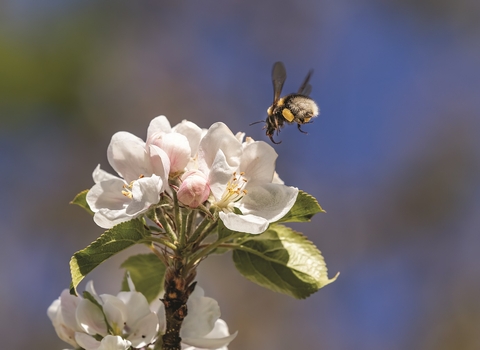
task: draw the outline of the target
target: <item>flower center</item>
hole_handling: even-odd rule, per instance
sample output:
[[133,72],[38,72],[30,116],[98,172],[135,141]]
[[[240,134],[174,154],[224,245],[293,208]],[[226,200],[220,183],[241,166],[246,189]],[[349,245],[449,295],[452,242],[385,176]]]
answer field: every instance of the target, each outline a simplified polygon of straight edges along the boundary
[[220,200],[216,204],[220,209],[228,211],[233,211],[234,203],[239,201],[241,199],[247,194],[247,190],[244,189],[247,183],[247,179],[244,176],[245,172],[240,172],[240,175],[234,172],[231,180],[227,183],[227,187]]
[[[121,192],[122,194],[130,199],[133,199],[133,191],[132,193],[133,186],[136,180],[132,180],[128,185],[126,184],[123,185],[123,189]],[[139,177],[139,179],[143,178],[144,176],[142,173]]]

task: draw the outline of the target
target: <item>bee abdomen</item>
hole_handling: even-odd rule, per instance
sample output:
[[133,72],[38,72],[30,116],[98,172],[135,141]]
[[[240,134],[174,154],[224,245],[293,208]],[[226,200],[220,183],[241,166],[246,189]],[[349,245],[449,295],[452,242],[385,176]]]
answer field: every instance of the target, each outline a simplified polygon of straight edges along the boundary
[[298,94],[292,94],[284,97],[284,105],[283,107],[288,109],[294,117],[293,121],[302,124],[309,122],[311,118],[318,116],[320,110],[314,100],[307,96],[302,95]]

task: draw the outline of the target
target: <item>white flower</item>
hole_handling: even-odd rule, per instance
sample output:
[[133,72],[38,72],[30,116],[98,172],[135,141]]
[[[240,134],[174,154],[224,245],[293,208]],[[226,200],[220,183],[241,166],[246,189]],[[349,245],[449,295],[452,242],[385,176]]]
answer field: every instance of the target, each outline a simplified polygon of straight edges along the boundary
[[50,305],[47,312],[48,316],[52,322],[56,332],[59,338],[76,348],[79,346],[75,339],[75,332],[79,331],[80,329],[75,317],[76,310],[81,298],[69,294],[69,292],[66,288],[61,294],[61,296]]
[[163,115],[153,119],[150,123],[147,133],[147,144],[155,145],[165,151],[169,158],[171,166],[170,169],[170,174],[178,174],[183,172],[192,159],[196,155],[202,134],[202,129],[193,123],[185,120],[181,123],[172,128],[167,118]]
[[103,308],[103,313],[99,307],[90,301],[84,299],[78,306],[76,314],[77,321],[85,333],[76,333],[76,339],[80,346],[88,350],[93,350],[92,346],[99,346],[98,342],[90,336],[98,334],[105,337],[110,333],[120,336],[131,344],[134,348],[142,348],[153,342],[156,338],[159,327],[158,317],[155,312],[151,311],[148,303],[144,295],[135,291],[125,292],[121,292],[116,296],[105,294],[98,296],[93,288],[93,284],[90,281],[86,288]]
[[[194,291],[189,298],[187,304],[188,313],[183,322],[180,332],[180,336],[182,339],[182,348],[191,350],[198,349],[207,349],[226,350],[228,344],[236,337],[237,332],[230,334],[226,323],[220,319],[220,309],[217,302],[214,299],[204,296],[204,290],[197,285]],[[157,314],[159,319],[160,327],[164,334],[166,329],[165,309],[163,303],[160,303]]]
[[107,151],[108,161],[112,167],[122,178],[110,174],[102,170],[97,166],[93,173],[93,177],[95,184],[88,193],[86,199],[91,209],[95,213],[94,220],[101,228],[110,228],[117,224],[127,221],[139,216],[147,211],[151,205],[158,203],[161,192],[168,188],[168,176],[170,165],[167,154],[157,146],[151,144],[147,145],[143,140],[127,132],[119,132],[114,134]]
[[286,186],[275,175],[275,163],[277,155],[273,148],[263,141],[253,141],[250,137],[242,144],[243,135],[238,133],[236,137],[223,123],[215,123],[209,130],[200,143],[199,155],[199,170],[208,175],[210,188],[213,196],[212,205],[220,210],[219,215],[225,226],[230,230],[255,234],[264,232],[270,223],[278,220],[285,216],[295,203],[298,192],[297,188]]

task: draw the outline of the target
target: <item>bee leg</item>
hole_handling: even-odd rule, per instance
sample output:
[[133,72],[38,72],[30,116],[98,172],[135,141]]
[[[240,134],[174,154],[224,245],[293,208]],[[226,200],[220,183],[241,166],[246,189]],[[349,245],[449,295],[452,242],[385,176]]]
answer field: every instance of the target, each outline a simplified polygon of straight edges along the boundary
[[273,136],[274,135],[268,135],[270,139],[272,142],[272,143],[277,144],[279,144],[283,141],[278,142],[274,141]]
[[301,129],[301,125],[299,124],[297,124],[298,130],[304,134],[308,134],[308,132],[306,132]]

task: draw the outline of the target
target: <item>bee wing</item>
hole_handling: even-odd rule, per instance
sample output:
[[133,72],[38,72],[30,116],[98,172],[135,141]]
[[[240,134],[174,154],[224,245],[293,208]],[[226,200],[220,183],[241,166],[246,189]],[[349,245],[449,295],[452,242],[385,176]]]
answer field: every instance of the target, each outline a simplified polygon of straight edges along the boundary
[[312,87],[309,83],[309,81],[313,73],[313,69],[309,71],[304,81],[300,87],[297,93],[305,96],[309,96],[311,92],[312,88]]
[[285,81],[286,79],[286,70],[284,64],[281,62],[277,62],[273,64],[272,73],[272,78],[274,93],[273,105],[275,105],[279,98]]

